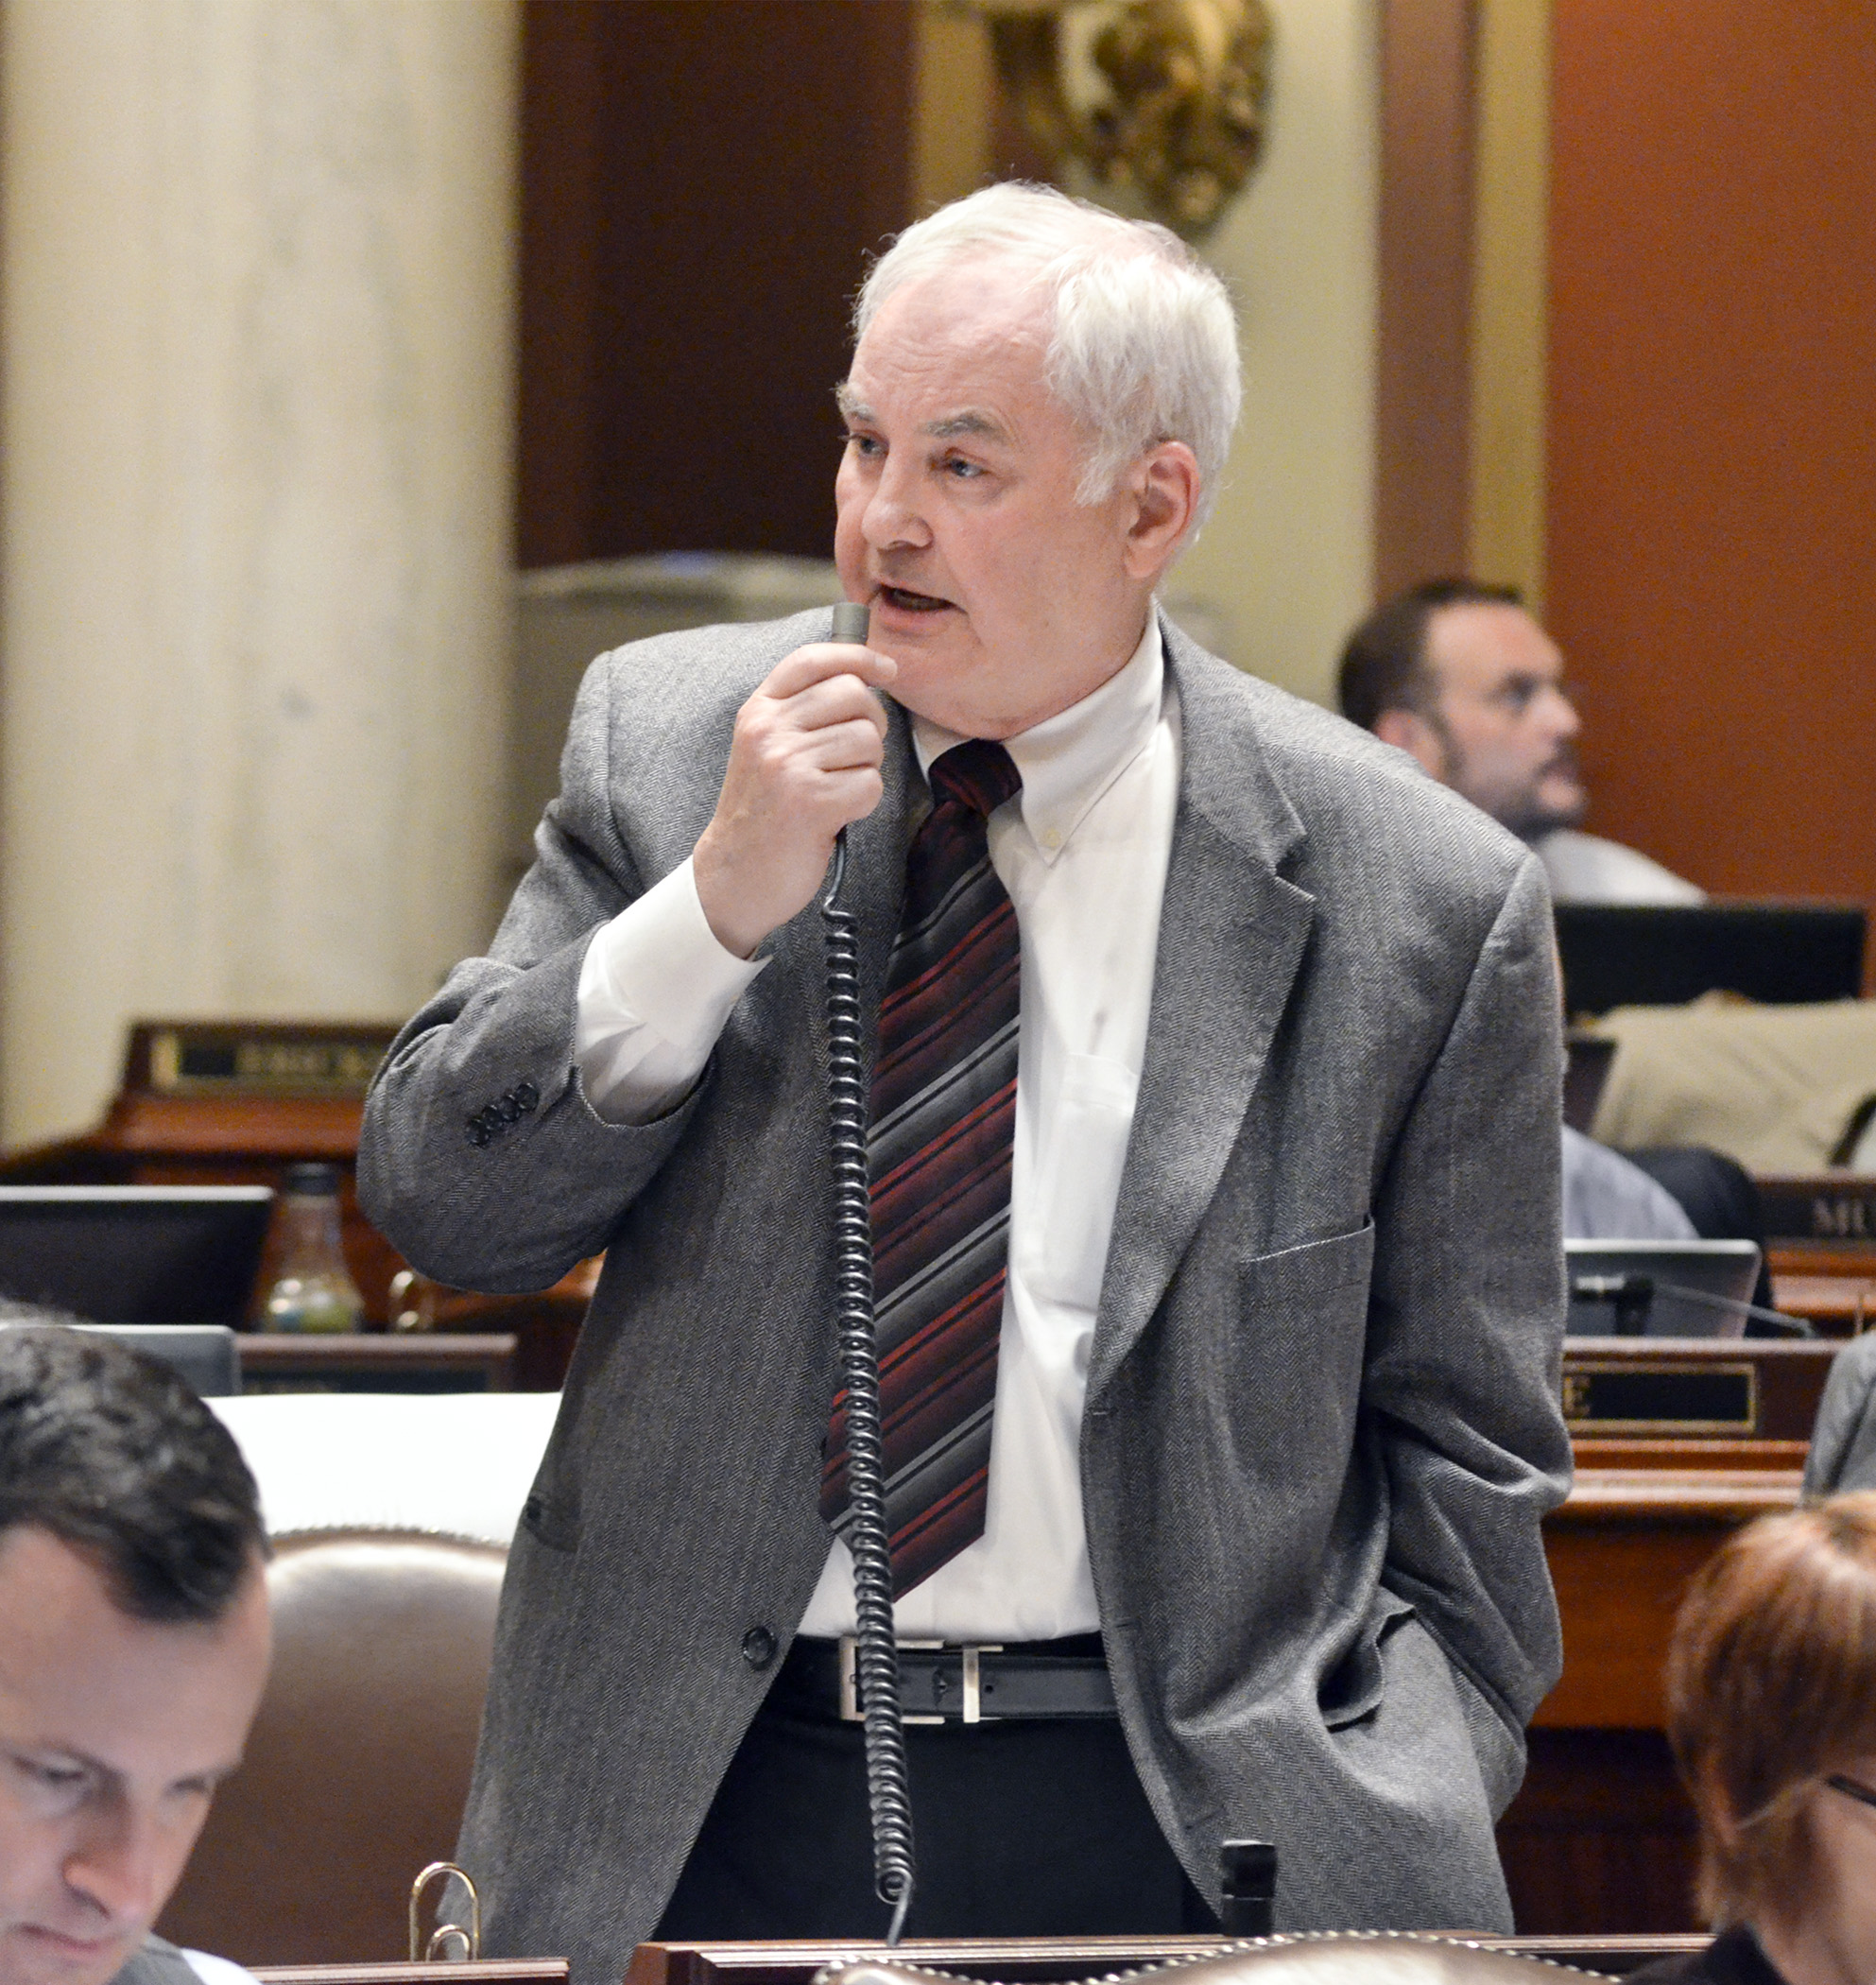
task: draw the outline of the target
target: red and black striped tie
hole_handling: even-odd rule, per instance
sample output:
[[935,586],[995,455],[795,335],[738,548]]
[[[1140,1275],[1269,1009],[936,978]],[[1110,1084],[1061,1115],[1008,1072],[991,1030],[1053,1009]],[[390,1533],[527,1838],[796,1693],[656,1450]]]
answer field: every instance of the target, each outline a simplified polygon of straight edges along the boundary
[[[934,761],[928,776],[935,803],[909,848],[904,907],[882,997],[869,1144],[887,1514],[895,1597],[916,1586],[983,1534],[1007,1259],[1018,1056],[1020,947],[1014,909],[988,857],[987,817],[1020,789],[1020,775],[1002,745],[977,739],[955,747]],[[845,1390],[835,1400],[821,1498],[822,1516],[841,1529],[847,1510]]]

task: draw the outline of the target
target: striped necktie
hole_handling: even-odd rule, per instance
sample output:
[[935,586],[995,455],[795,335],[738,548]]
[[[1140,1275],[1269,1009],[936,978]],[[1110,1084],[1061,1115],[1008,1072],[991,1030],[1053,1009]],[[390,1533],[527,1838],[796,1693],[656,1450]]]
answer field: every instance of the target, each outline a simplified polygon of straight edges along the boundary
[[[929,774],[934,804],[908,850],[905,905],[887,971],[880,1016],[869,1145],[887,1517],[895,1597],[918,1584],[983,1534],[1007,1257],[1018,1054],[1020,948],[1014,909],[988,857],[987,816],[1020,789],[1020,774],[1002,745],[977,739],[955,747],[934,761]],[[844,1388],[835,1399],[821,1496],[821,1514],[839,1530],[848,1511]]]

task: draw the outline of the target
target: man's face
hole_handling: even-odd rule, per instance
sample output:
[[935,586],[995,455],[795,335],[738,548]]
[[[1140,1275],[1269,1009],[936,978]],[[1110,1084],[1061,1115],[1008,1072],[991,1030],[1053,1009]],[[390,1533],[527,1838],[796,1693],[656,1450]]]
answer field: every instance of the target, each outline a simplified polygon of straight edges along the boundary
[[214,1625],[150,1623],[122,1614],[92,1562],[43,1529],[21,1525],[0,1533],[0,1985],[104,1985],[132,1954],[170,1894],[206,1816],[215,1785],[236,1765],[264,1686],[270,1649],[266,1584],[256,1565],[232,1610]]
[[1563,659],[1557,646],[1527,613],[1510,604],[1468,602],[1439,609],[1426,627],[1426,659],[1437,691],[1434,712],[1419,719],[1429,734],[1423,751],[1408,745],[1435,775],[1510,830],[1528,840],[1580,820],[1588,800],[1574,750],[1580,720],[1562,687]]
[[990,262],[942,271],[890,297],[858,346],[841,398],[850,436],[836,483],[835,557],[847,596],[872,605],[870,646],[899,663],[894,698],[960,734],[1002,738],[1027,728],[1089,694],[1127,662],[1141,637],[1152,584],[1173,553],[1141,526],[1153,508],[1147,482],[1138,471],[1098,506],[1076,503],[1086,440],[1049,393],[1042,374],[1048,325],[1037,303],[1022,299],[1008,266]]

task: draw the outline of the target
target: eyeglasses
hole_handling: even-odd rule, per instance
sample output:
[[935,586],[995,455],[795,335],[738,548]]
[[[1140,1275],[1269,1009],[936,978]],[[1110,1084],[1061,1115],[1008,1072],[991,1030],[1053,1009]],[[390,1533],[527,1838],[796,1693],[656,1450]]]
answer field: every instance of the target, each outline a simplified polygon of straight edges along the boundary
[[1876,1807],[1876,1789],[1849,1774],[1835,1773],[1828,1776],[1825,1782],[1829,1787],[1868,1806]]

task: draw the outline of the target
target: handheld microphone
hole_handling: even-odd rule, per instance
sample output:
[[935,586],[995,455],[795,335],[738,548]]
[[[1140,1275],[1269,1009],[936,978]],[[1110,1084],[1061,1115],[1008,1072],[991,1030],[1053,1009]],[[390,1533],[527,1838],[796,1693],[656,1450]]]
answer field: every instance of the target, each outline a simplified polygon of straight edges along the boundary
[[[848,844],[844,827],[837,837],[821,907],[825,943],[830,1131],[835,1180],[835,1305],[842,1378],[846,1390],[850,1520],[845,1535],[853,1562],[857,1646],[856,1658],[877,1895],[893,1909],[886,1944],[898,1945],[909,1910],[915,1880],[911,1805],[900,1689],[885,1489],[867,1138],[869,1099],[863,1067],[855,917],[840,904]],[[864,603],[843,602],[834,608],[831,640],[865,645],[870,611]]]
[[869,628],[870,609],[865,602],[842,601],[833,608],[830,640],[835,643],[848,643],[864,646],[867,641]]

